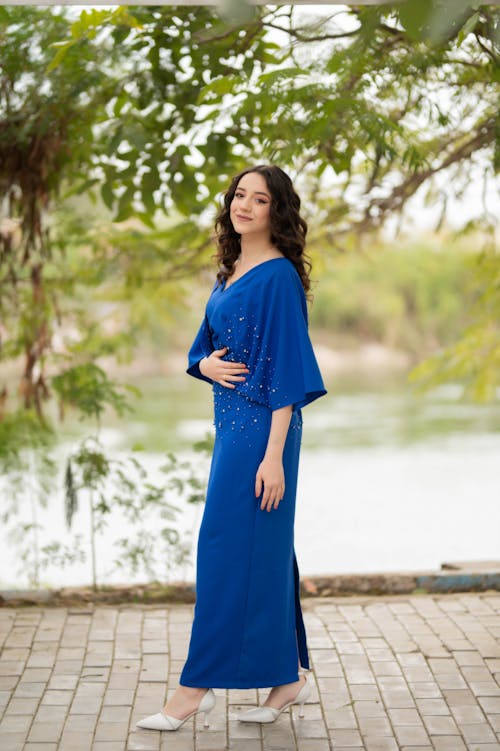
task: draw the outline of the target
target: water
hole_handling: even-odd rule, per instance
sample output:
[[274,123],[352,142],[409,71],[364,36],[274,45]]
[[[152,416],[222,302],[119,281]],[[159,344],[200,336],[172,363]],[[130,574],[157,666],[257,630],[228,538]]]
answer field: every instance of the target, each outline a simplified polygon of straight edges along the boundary
[[[297,501],[295,546],[301,575],[394,571],[435,570],[448,560],[500,559],[500,402],[484,406],[458,401],[459,388],[440,388],[424,397],[416,398],[401,376],[370,378],[344,376],[326,384],[330,394],[303,409],[304,426]],[[102,439],[116,456],[125,455],[134,444],[142,444],[141,459],[155,480],[166,450],[173,450],[198,465],[202,476],[207,477],[209,462],[191,451],[192,443],[212,430],[210,386],[182,377],[143,380],[143,399],[125,426],[108,418]],[[98,542],[97,558],[101,584],[148,580],[143,572],[133,577],[116,568],[112,560],[118,555],[112,544],[120,537],[133,538],[135,530],[114,512]],[[48,539],[69,539],[62,516],[62,491],[51,499],[48,509],[37,512],[43,529],[40,544]],[[54,586],[89,583],[89,563],[58,569],[48,569],[42,573],[43,584]],[[18,572],[14,549],[3,543],[0,550],[0,586],[27,586],[27,578]],[[184,539],[195,540],[203,506],[184,506],[178,525]],[[169,580],[194,580],[194,553],[190,563],[170,568]],[[65,427],[65,441],[59,448],[60,463],[82,429],[76,422]],[[88,510],[84,505],[75,516],[73,529],[87,535],[89,523]],[[160,578],[165,579],[168,573],[163,569]]]

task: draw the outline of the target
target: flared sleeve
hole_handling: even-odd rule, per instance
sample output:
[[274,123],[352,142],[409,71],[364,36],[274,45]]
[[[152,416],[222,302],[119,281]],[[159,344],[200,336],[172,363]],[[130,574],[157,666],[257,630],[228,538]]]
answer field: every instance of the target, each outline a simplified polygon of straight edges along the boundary
[[306,297],[299,275],[291,262],[283,265],[278,264],[276,270],[264,280],[255,296],[254,344],[247,382],[239,387],[239,391],[274,410],[292,404],[295,411],[327,393],[316,359],[308,331],[308,317]]
[[[188,366],[185,372],[192,376],[207,382],[213,385],[213,380],[202,374],[199,368],[199,364],[200,360],[210,355],[216,348],[213,342],[212,332],[210,326],[207,311],[208,304],[207,302],[203,319],[193,342],[188,352]],[[218,285],[218,281],[216,277],[210,294],[209,301]]]
[[203,320],[188,353],[188,367],[186,371],[188,374],[212,384],[213,380],[202,374],[199,368],[199,364],[200,360],[210,355],[215,348],[212,343],[212,338],[206,312]]

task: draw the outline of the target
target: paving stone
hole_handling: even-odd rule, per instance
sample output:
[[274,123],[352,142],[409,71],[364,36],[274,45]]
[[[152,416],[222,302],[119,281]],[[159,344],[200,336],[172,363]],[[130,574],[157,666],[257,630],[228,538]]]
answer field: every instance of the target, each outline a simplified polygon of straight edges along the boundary
[[68,715],[64,727],[64,732],[67,733],[79,733],[77,732],[89,733],[93,732],[97,723],[97,714],[93,715],[83,715],[71,714],[73,715]]
[[399,749],[396,740],[392,737],[383,738],[378,737],[364,736],[364,747],[365,751],[398,751]]
[[422,722],[416,709],[410,708],[402,709],[389,709],[388,713],[392,723],[395,725],[422,725]]
[[35,683],[44,681],[48,681],[51,673],[51,668],[28,668],[24,670],[22,677],[21,683]]
[[4,716],[0,723],[0,735],[2,738],[4,734],[28,732],[33,719],[31,715],[4,715]]
[[184,606],[63,609],[0,611],[0,643],[5,642],[0,663],[0,707],[5,712],[0,728],[2,751],[116,751],[193,751],[233,749],[241,751],[435,751],[499,751],[500,725],[500,597],[483,592],[465,595],[361,597],[353,601],[337,597],[311,602],[304,612],[315,684],[311,701],[305,706],[305,718],[298,718],[298,706],[286,711],[270,727],[237,722],[238,711],[263,701],[268,690],[228,691],[217,689],[218,702],[207,729],[191,719],[175,734],[136,730],[135,721],[155,711],[176,688],[186,655],[193,608]]
[[386,712],[385,708],[382,702],[376,700],[372,701],[368,700],[359,700],[353,702],[353,709],[356,715],[360,717],[376,717],[385,716]]
[[62,732],[63,725],[63,721],[53,721],[49,722],[33,722],[29,732],[28,739],[31,742],[44,742],[48,741],[53,742],[58,742]]
[[415,702],[409,690],[405,689],[390,689],[382,692],[383,699],[387,707],[392,709],[401,708],[399,709],[408,708],[415,708]]
[[83,697],[79,698],[75,698],[70,708],[70,713],[73,714],[88,715],[97,714],[102,704],[102,698],[98,697]]
[[53,671],[53,675],[72,675],[81,673],[82,665],[82,660],[72,659],[63,660],[58,658],[54,664]]
[[122,722],[128,724],[132,708],[123,706],[103,706],[99,719],[101,723],[109,723]]
[[479,697],[478,701],[481,706],[486,714],[500,714],[500,698],[488,697]]
[[423,717],[424,723],[429,734],[440,734],[445,735],[458,734],[459,730],[453,718],[449,716],[431,715],[426,715]]
[[13,699],[19,699],[40,698],[45,690],[47,683],[19,683],[13,695]]
[[226,734],[222,733],[201,732],[196,735],[196,745],[197,751],[220,751],[227,747]]
[[363,736],[392,736],[393,734],[391,723],[387,717],[359,717],[358,720],[360,731]]
[[[486,719],[485,715],[480,707],[475,705],[467,705],[461,706],[450,707],[450,710],[455,720],[459,725],[463,724],[486,723]],[[489,716],[490,723],[493,716]]]
[[429,743],[429,738],[424,726],[418,726],[409,725],[407,726],[394,726],[394,731],[399,744],[402,745],[419,745]]
[[[183,735],[182,736],[178,730],[175,734],[175,739],[171,733],[158,733],[148,732],[142,729],[140,732],[129,735],[126,747],[127,751],[159,751],[162,736],[166,736],[161,747],[170,751],[191,751],[194,747],[194,741],[192,735],[187,737]],[[104,746],[104,742],[101,741],[97,748],[98,751],[99,747],[105,751]]]
[[500,697],[500,686],[496,682],[492,681],[470,681],[469,686],[474,695],[478,697],[483,696]]
[[432,680],[432,673],[427,667],[423,666],[408,666],[403,668],[403,672],[407,680],[413,682],[424,682]]
[[408,681],[408,688],[415,699],[421,699],[425,698],[429,699],[434,698],[441,698],[442,693],[439,687],[435,682],[431,681],[416,682]]
[[[325,726],[322,721],[312,720],[308,720],[304,718],[296,718],[294,721],[295,731],[297,738],[326,738],[328,734]],[[357,732],[355,731],[346,730],[345,732]],[[331,731],[334,732],[343,732],[345,731]]]
[[134,674],[130,675],[121,674],[117,675],[111,675],[107,684],[108,689],[135,689],[137,682],[137,676]]
[[50,690],[46,690],[42,699],[42,705],[56,705],[69,706],[73,699],[74,695],[73,691],[65,690]]
[[135,692],[131,689],[126,689],[122,690],[118,689],[110,689],[105,693],[104,698],[104,705],[110,705],[131,706],[134,700],[134,694]]
[[15,688],[19,680],[18,676],[0,676],[0,690],[11,690]]
[[444,673],[436,676],[436,681],[443,692],[446,689],[466,689],[468,684],[463,676],[459,674],[448,673]]
[[23,715],[34,714],[38,706],[39,702],[39,698],[13,698],[8,705],[7,715]]
[[[324,710],[326,725],[330,728],[357,728],[357,721],[353,711],[350,707],[339,709],[331,709],[325,706]],[[359,717],[359,721],[361,722],[362,717]],[[369,714],[364,716],[368,718]]]
[[363,747],[363,741],[359,732],[359,731],[352,729],[333,729],[330,734],[334,746],[344,746]]
[[76,688],[79,678],[79,674],[67,675],[55,675],[51,677],[47,686],[48,690],[72,690]]
[[[297,745],[298,751],[330,751],[330,746],[329,742],[325,740],[315,739],[299,739]],[[286,749],[286,751],[294,751],[293,747],[289,749]],[[340,747],[334,751],[343,751]],[[350,747],[348,751],[352,751],[352,747]],[[264,751],[268,751],[265,748],[264,746]]]
[[[260,740],[254,740],[238,738],[230,738],[228,748],[231,751],[261,751],[262,747]],[[176,746],[169,747],[176,750],[174,751],[192,751],[192,745],[190,746],[185,745],[182,749]],[[330,751],[329,745],[325,751]]]
[[85,655],[85,647],[74,647],[70,648],[60,647],[57,654],[57,659],[62,661],[69,660],[78,660],[82,661]]
[[3,691],[0,691],[0,708],[5,707],[8,703],[13,695],[12,691],[1,690]]
[[485,723],[467,724],[463,723],[460,727],[461,732],[467,743],[471,743],[475,742],[480,743],[490,743],[498,741],[494,733],[489,725]]
[[471,706],[469,705],[477,706],[477,701],[473,693],[468,688],[463,690],[446,690],[442,692],[445,700],[450,707],[457,706]]
[[24,751],[25,745],[26,733],[2,733],[1,735],[2,747],[1,745],[2,751]]
[[102,698],[104,695],[106,687],[100,683],[96,684],[85,680],[81,680],[78,686],[75,694],[75,698],[91,697],[96,698]]
[[432,744],[436,751],[467,751],[467,747],[459,734],[454,736],[431,736]]
[[81,733],[65,732],[61,738],[58,749],[58,751],[88,751],[92,746],[93,739],[92,734]]
[[[498,733],[500,733],[500,715],[490,715],[489,717],[489,721],[494,730]],[[469,720],[470,723],[474,720]]]
[[104,722],[101,718],[95,732],[95,741],[125,741],[128,735],[128,721],[124,722]]
[[43,722],[64,721],[67,715],[67,707],[58,705],[40,705],[33,719],[37,722]]
[[376,700],[380,701],[381,699],[380,691],[376,685],[364,684],[351,685],[351,695],[354,700]]

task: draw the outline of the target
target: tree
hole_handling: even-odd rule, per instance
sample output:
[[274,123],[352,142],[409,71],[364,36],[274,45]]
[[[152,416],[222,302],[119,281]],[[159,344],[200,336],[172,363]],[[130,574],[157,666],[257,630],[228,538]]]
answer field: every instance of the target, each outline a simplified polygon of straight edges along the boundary
[[[117,98],[102,137],[102,153],[107,154],[122,142],[125,168],[109,167],[101,187],[103,197],[120,219],[142,210],[176,210],[183,216],[177,225],[197,255],[204,246],[199,240],[199,201],[213,207],[222,184],[243,165],[257,161],[276,161],[291,169],[315,218],[311,233],[316,243],[342,249],[349,245],[353,235],[380,229],[387,218],[403,212],[413,195],[427,191],[427,202],[441,205],[440,225],[445,221],[450,195],[463,195],[471,174],[483,183],[483,195],[497,178],[500,161],[498,102],[500,74],[500,12],[497,7],[453,1],[409,0],[393,6],[350,7],[316,23],[298,24],[292,7],[252,9],[249,21],[218,22],[215,16],[184,8],[130,8],[139,25],[134,30],[113,30],[114,43],[129,45],[131,57],[143,58],[136,68],[138,84]],[[500,295],[490,273],[500,265],[493,244],[496,222],[485,201],[483,212],[463,226],[464,231],[477,229],[490,234],[490,242],[476,268],[478,290],[485,289],[463,341],[427,362],[415,374],[431,384],[453,377],[464,378],[468,392],[478,399],[493,397],[500,378],[498,314]],[[89,42],[88,30],[68,41],[69,46]],[[180,257],[175,273],[190,268],[188,252]]]
[[[22,358],[23,366],[19,389],[24,410],[35,410],[41,427],[46,425],[42,406],[50,392],[45,372],[54,346],[54,329],[64,316],[67,320],[75,316],[74,306],[66,307],[86,261],[82,257],[74,269],[67,255],[68,246],[57,233],[49,230],[50,220],[62,189],[78,180],[81,187],[93,155],[93,130],[102,118],[112,85],[106,75],[105,65],[112,64],[114,50],[70,51],[60,65],[47,77],[46,68],[53,55],[52,45],[66,32],[67,20],[62,13],[37,9],[4,8],[0,9],[0,65],[0,194],[7,214],[2,223],[0,238],[0,316],[4,329],[0,352],[1,359]],[[75,364],[79,368],[81,359],[73,352]],[[59,361],[67,360],[63,352],[58,352]],[[3,387],[4,400],[8,395]]]
[[[427,189],[430,202],[441,202],[444,221],[449,191],[462,192],[472,168],[486,186],[497,176],[500,160],[498,107],[499,61],[499,9],[462,0],[410,0],[397,4],[334,10],[327,20],[300,22],[291,6],[253,7],[237,20],[228,20],[209,7],[134,7],[83,11],[75,22],[66,9],[0,6],[0,194],[3,210],[0,228],[0,362],[14,361],[19,368],[20,407],[0,382],[0,465],[15,474],[22,492],[22,474],[46,454],[56,436],[44,405],[55,393],[62,413],[69,406],[98,421],[106,406],[121,412],[128,406],[123,391],[104,371],[100,357],[132,350],[138,329],[126,322],[116,331],[103,330],[93,301],[98,290],[102,300],[129,300],[139,293],[157,310],[173,292],[172,281],[187,278],[208,263],[211,223],[220,191],[231,175],[250,162],[277,161],[293,174],[309,209],[312,240],[333,252],[351,247],[353,236],[379,229],[388,217],[403,212],[411,197]],[[500,295],[498,255],[491,244],[478,265],[478,308],[462,340],[415,371],[426,382],[460,378],[478,399],[493,396],[500,380]],[[94,199],[95,216],[67,209],[71,195]],[[494,232],[495,221],[486,208],[471,226]],[[53,465],[46,461],[35,494],[45,495]],[[440,175],[447,179],[447,192],[434,184]]]
[[[170,211],[174,206],[186,217],[199,217],[198,200],[212,201],[231,172],[256,159],[276,160],[292,169],[316,201],[319,188],[330,187],[321,215],[322,223],[333,227],[329,235],[336,239],[354,230],[364,231],[379,227],[388,215],[400,211],[411,196],[440,173],[446,172],[450,185],[462,190],[463,172],[482,153],[486,181],[500,162],[498,140],[499,10],[485,5],[473,9],[465,3],[446,3],[436,16],[435,3],[410,1],[396,6],[353,7],[347,12],[336,10],[330,18],[300,26],[290,6],[272,11],[255,7],[253,18],[245,23],[218,22],[212,11],[174,8],[130,8],[139,27],[111,32],[117,45],[127,46],[134,69],[134,85],[125,79],[120,97],[110,103],[109,118],[102,132],[101,164],[110,153],[120,152],[124,167],[111,166],[104,176],[103,197],[122,219],[137,212],[140,207]],[[96,33],[92,20],[87,17],[88,29],[65,43],[71,47],[91,43],[88,32]]]
[[[293,173],[314,216],[311,237],[333,248],[346,246],[353,234],[380,228],[387,217],[402,211],[412,195],[428,185],[430,200],[441,201],[446,213],[446,194],[432,194],[434,177],[445,173],[451,190],[461,191],[471,165],[479,160],[486,185],[498,170],[499,11],[493,7],[445,3],[437,14],[433,3],[411,0],[394,6],[350,7],[316,23],[298,24],[292,7],[254,7],[252,17],[243,22],[223,20],[210,7],[135,7],[86,11],[72,24],[61,10],[2,6],[0,10],[0,191],[8,205],[9,222],[3,224],[0,269],[0,311],[6,332],[1,357],[24,356],[21,389],[25,408],[34,408],[42,420],[42,401],[50,395],[45,369],[64,370],[52,383],[62,403],[78,403],[74,385],[89,389],[89,366],[105,351],[118,351],[125,338],[97,336],[85,315],[62,307],[79,283],[97,287],[113,275],[123,281],[120,294],[127,296],[138,287],[152,289],[191,272],[207,261],[210,222],[221,187],[234,172],[250,162],[277,160]],[[143,223],[127,233],[115,231],[72,239],[77,251],[68,259],[68,244],[56,226],[49,232],[50,209],[63,191],[100,196],[118,223],[133,218]],[[77,321],[82,338],[77,344],[65,343],[64,356],[52,357],[54,326],[62,315]],[[112,389],[94,384],[94,393],[111,395]],[[486,211],[480,222],[485,228],[493,224]],[[159,211],[169,219],[158,230]]]

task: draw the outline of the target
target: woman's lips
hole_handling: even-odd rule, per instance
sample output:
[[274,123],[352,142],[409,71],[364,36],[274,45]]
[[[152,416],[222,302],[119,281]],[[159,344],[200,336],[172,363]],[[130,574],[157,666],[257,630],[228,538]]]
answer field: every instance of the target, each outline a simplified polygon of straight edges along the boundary
[[236,219],[240,221],[251,221],[251,219],[252,218],[243,216],[237,215],[236,215]]

